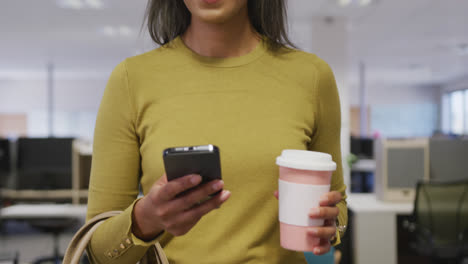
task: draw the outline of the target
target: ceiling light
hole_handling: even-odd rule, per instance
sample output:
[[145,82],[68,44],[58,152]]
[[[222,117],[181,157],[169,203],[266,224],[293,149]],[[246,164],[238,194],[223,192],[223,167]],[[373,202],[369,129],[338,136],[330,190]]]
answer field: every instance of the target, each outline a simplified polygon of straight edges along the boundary
[[102,33],[107,36],[112,37],[116,36],[117,34],[117,32],[114,27],[110,26],[106,26],[102,28]]
[[360,6],[367,6],[371,4],[372,2],[372,0],[360,0],[359,3]]
[[84,1],[87,5],[89,8],[96,9],[102,9],[104,5],[102,1],[103,0],[84,0]]
[[343,7],[347,6],[351,4],[352,0],[338,0],[338,4]]
[[73,9],[78,10],[83,8],[84,6],[83,2],[80,0],[59,0],[57,3],[59,7],[69,9]]
[[57,0],[57,5],[62,8],[78,10],[86,8],[91,9],[102,9],[104,6],[103,0]]
[[130,27],[126,25],[124,25],[117,27],[108,25],[99,29],[98,32],[106,36],[111,37],[129,37],[133,35],[134,30]]
[[125,36],[130,36],[132,33],[132,31],[130,27],[126,26],[121,26],[119,29],[119,31],[120,35]]
[[356,6],[365,7],[370,5],[376,1],[373,0],[336,0],[339,6],[343,7],[347,7],[353,5],[351,6]]

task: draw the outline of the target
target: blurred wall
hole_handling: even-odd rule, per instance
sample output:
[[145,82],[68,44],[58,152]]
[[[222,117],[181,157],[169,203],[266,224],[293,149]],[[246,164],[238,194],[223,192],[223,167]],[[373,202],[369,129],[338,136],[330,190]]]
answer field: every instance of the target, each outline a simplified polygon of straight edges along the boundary
[[[55,113],[54,118],[54,136],[72,136],[90,138],[93,132],[95,119],[107,80],[108,76],[104,74],[100,77],[94,76],[90,77],[70,78],[57,78],[54,82],[54,109]],[[47,136],[48,113],[47,82],[44,78],[39,78],[35,79],[20,79],[0,80],[0,113],[23,114],[27,115],[27,131],[29,136]],[[11,136],[18,136],[13,133]]]
[[[437,104],[439,103],[440,91],[441,87],[436,85],[428,86],[395,85],[388,85],[384,83],[379,84],[372,84],[367,86],[367,102],[372,108],[372,105],[389,104],[416,103],[432,103]],[[349,99],[352,106],[357,106],[360,104],[359,99],[359,87],[354,84],[351,88]]]
[[[103,75],[101,79],[69,79],[63,80],[59,79],[54,82],[55,97],[54,99],[55,103],[54,106],[57,110],[74,111],[96,111],[103,93],[108,77]],[[47,81],[43,79],[37,79],[35,80],[0,80],[0,112],[18,112],[35,110],[40,109],[47,109]]]
[[[436,131],[441,129],[440,120],[440,100],[441,86],[437,85],[417,86],[416,85],[394,84],[390,85],[383,82],[379,84],[375,83],[366,85],[366,91],[368,110],[369,125],[368,136],[372,136],[377,135],[387,137],[425,137],[430,136]],[[359,106],[359,86],[353,85],[350,92],[350,105],[354,109]],[[352,117],[351,122],[359,121]],[[358,124],[352,124],[354,128]]]

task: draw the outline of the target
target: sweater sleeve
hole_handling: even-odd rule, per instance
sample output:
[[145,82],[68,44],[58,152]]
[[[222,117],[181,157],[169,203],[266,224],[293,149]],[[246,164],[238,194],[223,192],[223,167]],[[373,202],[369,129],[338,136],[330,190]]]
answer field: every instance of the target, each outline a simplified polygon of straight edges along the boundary
[[147,252],[147,248],[156,241],[142,242],[131,233],[133,206],[136,200],[138,193],[140,166],[139,141],[135,129],[136,112],[132,104],[132,94],[129,90],[126,65],[123,61],[112,72],[104,93],[98,113],[96,124],[94,139],[92,165],[88,201],[87,220],[103,212],[116,210],[123,211],[120,215],[107,219],[94,233],[87,249],[89,255],[93,263],[135,263]]
[[[340,226],[347,225],[346,186],[344,185],[342,165],[341,146],[340,136],[341,130],[341,120],[340,103],[338,91],[335,79],[331,68],[324,61],[320,60],[316,65],[318,79],[315,91],[316,105],[315,128],[309,148],[309,150],[317,151],[331,154],[334,161],[337,165],[337,170],[333,173],[331,183],[331,190],[340,192],[343,198],[337,205],[339,212],[338,221]],[[338,245],[341,241],[339,232],[337,230],[337,239],[335,245]]]

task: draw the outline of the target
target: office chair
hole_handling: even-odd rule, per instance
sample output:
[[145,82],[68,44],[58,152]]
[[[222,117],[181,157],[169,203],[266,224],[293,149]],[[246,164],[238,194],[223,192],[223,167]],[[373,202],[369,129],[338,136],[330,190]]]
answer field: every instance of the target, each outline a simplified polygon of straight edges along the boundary
[[[17,170],[16,185],[16,189],[29,190],[42,190],[71,189],[72,143],[75,138],[19,138],[17,142],[17,159],[15,164]],[[59,235],[68,229],[74,226],[78,223],[78,219],[70,218],[56,219],[28,219],[29,225],[45,233],[53,234],[53,255],[37,259],[32,263],[37,264],[53,263],[57,264],[62,262],[63,257],[60,253],[59,248]]]
[[28,222],[33,227],[42,231],[46,233],[52,233],[53,237],[54,251],[52,256],[44,257],[35,260],[32,264],[50,264],[48,263],[58,264],[62,263],[62,260],[64,256],[60,254],[59,247],[59,235],[69,228],[77,223],[79,221],[76,219],[65,218],[63,219],[46,219],[44,220],[40,219]]
[[433,263],[461,263],[464,259],[468,257],[468,180],[463,181],[438,183],[434,182],[418,182],[416,190],[416,196],[414,204],[414,210],[410,221],[405,224],[407,228],[413,235],[410,244],[411,249],[419,255],[429,257]]

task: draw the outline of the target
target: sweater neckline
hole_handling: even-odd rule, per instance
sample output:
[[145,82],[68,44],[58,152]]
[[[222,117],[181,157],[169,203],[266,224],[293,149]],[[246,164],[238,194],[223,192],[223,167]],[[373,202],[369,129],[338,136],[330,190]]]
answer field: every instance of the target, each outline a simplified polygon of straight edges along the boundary
[[180,36],[177,36],[172,42],[175,47],[181,49],[183,53],[199,63],[207,66],[216,67],[235,67],[245,65],[252,62],[260,57],[264,54],[267,49],[265,37],[262,37],[260,41],[253,50],[246,54],[241,56],[235,57],[230,57],[224,58],[203,56],[195,52],[188,47],[183,41]]

